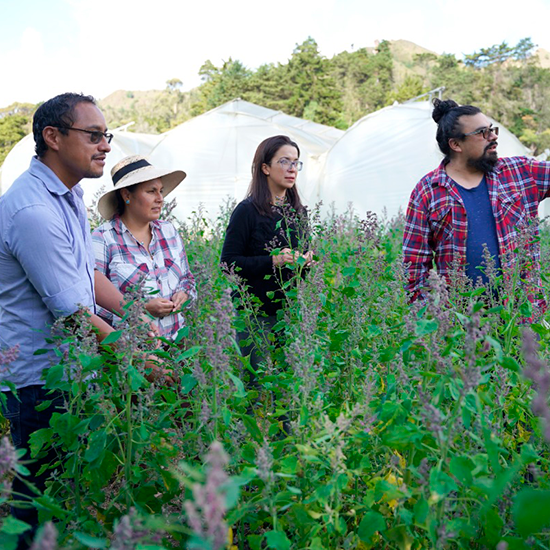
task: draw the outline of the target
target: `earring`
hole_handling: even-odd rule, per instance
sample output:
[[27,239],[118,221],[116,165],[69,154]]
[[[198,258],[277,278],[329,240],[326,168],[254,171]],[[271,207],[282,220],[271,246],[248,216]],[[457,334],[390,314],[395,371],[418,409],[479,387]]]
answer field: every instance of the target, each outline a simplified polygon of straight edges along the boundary
[[127,204],[131,204],[130,203],[129,199],[126,199],[125,203]]

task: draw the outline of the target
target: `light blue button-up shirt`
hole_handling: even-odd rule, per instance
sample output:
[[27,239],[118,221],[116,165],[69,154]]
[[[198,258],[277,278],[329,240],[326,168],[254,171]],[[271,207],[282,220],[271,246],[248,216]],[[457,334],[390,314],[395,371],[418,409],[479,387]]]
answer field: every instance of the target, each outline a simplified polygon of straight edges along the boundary
[[94,311],[94,258],[89,226],[80,184],[69,190],[59,179],[52,170],[35,157],[27,171],[20,176],[0,199],[0,349],[9,348],[19,344],[20,350],[18,358],[8,366],[8,372],[0,373],[0,380],[7,380],[19,387],[44,383],[41,379],[43,369],[48,368],[55,359],[54,352],[33,355],[39,349],[52,349],[44,340],[51,334],[49,328],[56,318],[72,314],[82,306]]

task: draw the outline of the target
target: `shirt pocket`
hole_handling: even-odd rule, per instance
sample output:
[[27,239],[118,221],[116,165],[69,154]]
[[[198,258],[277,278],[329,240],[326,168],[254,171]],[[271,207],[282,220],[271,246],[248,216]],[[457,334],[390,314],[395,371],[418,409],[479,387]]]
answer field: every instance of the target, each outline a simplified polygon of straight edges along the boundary
[[[118,262],[110,265],[110,278],[114,285],[119,288],[120,291],[124,293],[131,287],[140,284],[143,279],[149,279],[149,267],[144,263],[137,265],[124,262]],[[146,281],[145,285],[149,286]]]
[[520,193],[511,193],[507,194],[502,194],[498,196],[498,223],[510,227],[516,227],[523,224],[526,219],[526,211],[523,205],[522,199]]
[[449,200],[440,205],[429,214],[429,222],[432,243],[436,246],[440,243],[450,240],[453,234],[453,218],[452,205]]

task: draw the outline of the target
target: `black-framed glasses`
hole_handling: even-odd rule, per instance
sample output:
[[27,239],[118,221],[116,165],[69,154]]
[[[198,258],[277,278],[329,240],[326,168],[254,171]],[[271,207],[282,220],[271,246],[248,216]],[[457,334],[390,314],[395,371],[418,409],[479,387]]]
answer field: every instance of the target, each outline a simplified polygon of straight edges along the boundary
[[99,144],[104,137],[109,145],[114,137],[112,133],[106,133],[96,130],[89,130],[72,127],[58,127],[58,129],[73,130],[84,132],[90,135],[90,141],[94,144]]
[[284,158],[282,158],[277,161],[276,162],[280,164],[285,170],[289,170],[295,167],[297,171],[301,171],[303,167],[303,162],[298,160],[296,161],[289,161],[291,160]]
[[497,137],[499,133],[499,127],[494,127],[490,126],[492,127],[486,127],[480,128],[472,132],[463,134],[463,138],[472,135],[476,135],[481,134],[484,139],[488,140],[493,132]]

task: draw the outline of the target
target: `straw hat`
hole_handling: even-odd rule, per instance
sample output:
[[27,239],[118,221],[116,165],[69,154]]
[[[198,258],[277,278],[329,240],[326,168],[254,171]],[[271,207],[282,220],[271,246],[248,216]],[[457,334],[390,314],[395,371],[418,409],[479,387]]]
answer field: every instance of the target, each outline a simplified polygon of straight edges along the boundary
[[186,176],[186,173],[180,170],[172,171],[153,167],[145,157],[138,155],[126,157],[116,164],[111,171],[111,175],[114,186],[114,188],[102,194],[98,202],[98,211],[103,218],[109,220],[113,217],[116,211],[117,202],[115,192],[126,187],[158,178],[162,180],[164,191],[164,196],[166,196],[177,187]]

